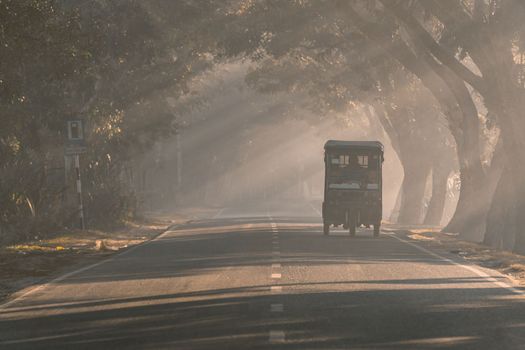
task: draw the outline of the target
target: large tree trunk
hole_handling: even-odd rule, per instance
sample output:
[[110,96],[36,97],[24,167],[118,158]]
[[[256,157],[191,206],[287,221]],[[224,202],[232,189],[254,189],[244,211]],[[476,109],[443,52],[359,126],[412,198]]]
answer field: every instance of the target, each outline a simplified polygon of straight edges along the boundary
[[480,160],[479,131],[480,125],[476,108],[470,94],[463,81],[446,69],[442,69],[442,76],[455,97],[462,115],[460,131],[452,132],[456,142],[460,172],[461,188],[456,210],[452,218],[444,230],[450,232],[458,232],[464,240],[482,241],[483,230],[479,223],[483,223],[491,200],[482,196],[485,189],[486,176]]
[[450,171],[446,169],[442,169],[438,164],[434,164],[432,171],[432,195],[430,200],[428,209],[423,222],[426,225],[433,225],[437,226],[440,225],[444,210],[447,192],[447,182]]
[[416,157],[409,155],[403,160],[404,177],[402,185],[401,204],[398,218],[398,222],[404,224],[420,224],[422,217],[423,202],[425,191],[426,182],[431,168],[428,162],[421,161]]
[[483,221],[490,202],[480,203],[481,198],[480,193],[485,186],[484,182],[485,178],[482,170],[463,167],[460,170],[460,177],[461,185],[459,197],[456,209],[452,218],[443,230],[447,232],[453,232],[462,234],[463,238],[471,239],[475,236],[481,236],[481,232],[476,231],[477,221],[479,220]]
[[[514,252],[521,254],[525,254],[525,233],[523,229],[525,226],[525,192],[524,194],[525,182],[524,178],[525,174],[525,170],[523,168],[519,174],[515,174],[515,177],[519,176],[520,177],[518,186],[515,183],[515,188],[519,188],[519,190],[514,192],[515,197],[517,197],[515,209],[516,216],[515,225],[515,235]],[[503,236],[506,237],[506,235]]]
[[503,153],[500,157],[504,159],[505,167],[498,184],[498,188],[494,197],[489,218],[488,217],[485,242],[509,249],[514,239],[514,251],[525,254],[525,201],[525,140],[522,135],[525,128],[525,120],[523,116],[525,108],[525,92],[518,84],[512,67],[514,63],[512,59],[511,45],[508,41],[500,40],[491,40],[494,48],[491,52],[493,56],[483,67],[483,75],[492,88],[484,93],[487,110],[495,112],[498,117],[503,147]]
[[517,160],[515,157],[509,157],[495,190],[490,210],[487,216],[484,243],[493,247],[508,250],[513,250],[518,253],[525,254],[525,234],[522,228],[525,227],[525,219],[523,213],[525,213],[525,167],[521,164],[523,159],[525,159],[525,155],[521,154]]
[[487,216],[484,243],[495,248],[504,249],[512,249],[514,246],[516,228],[514,224],[516,220],[516,203],[513,197],[513,186],[511,180],[511,169],[505,168],[502,173],[498,182],[493,198],[490,209]]
[[490,167],[487,172],[489,186],[487,196],[490,196],[490,205],[486,216],[483,243],[498,248],[509,247],[505,249],[512,249],[514,242],[514,233],[512,233],[512,237],[509,241],[510,236],[504,237],[499,235],[501,225],[499,221],[506,216],[507,208],[507,203],[506,199],[511,195],[510,189],[513,187],[509,181],[508,169],[505,171],[505,154],[503,148],[502,138],[500,137],[493,154]]
[[401,185],[397,193],[396,200],[389,219],[393,223],[398,221],[400,208],[401,208],[402,197],[403,189]]
[[[512,250],[525,255],[525,233],[523,229],[525,225],[525,142],[521,133],[525,128],[525,122],[522,117],[522,107],[523,101],[518,98],[520,94],[514,94],[514,98],[504,98],[505,106],[500,109],[500,122],[504,153],[501,157],[505,159],[505,166],[498,183],[488,217],[487,217],[484,243],[500,248]],[[512,95],[512,91],[508,91],[508,95]]]
[[[495,211],[490,223],[491,230],[499,233],[503,248],[509,248],[514,236],[514,251],[521,254],[525,254],[525,214],[525,141],[522,134],[525,129],[525,121],[523,117],[523,112],[525,105],[522,92],[514,90],[509,85],[501,89],[504,95],[501,99],[504,105],[501,110],[500,117],[501,133],[504,147],[505,167],[499,182],[503,188],[497,188],[504,193],[497,195],[500,207],[500,215]],[[498,204],[494,203],[494,207]]]

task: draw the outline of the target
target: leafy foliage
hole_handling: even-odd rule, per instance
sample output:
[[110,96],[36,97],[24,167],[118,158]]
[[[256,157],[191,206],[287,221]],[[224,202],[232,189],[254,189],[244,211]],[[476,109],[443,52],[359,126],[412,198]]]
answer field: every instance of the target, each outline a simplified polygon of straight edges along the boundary
[[[83,158],[83,173],[86,204],[92,225],[117,221],[133,213],[137,202],[122,178],[130,158],[146,150],[159,138],[172,134],[176,129],[176,117],[167,106],[162,94],[169,90],[170,96],[180,96],[187,91],[187,84],[191,78],[208,67],[210,63],[199,40],[193,41],[188,34],[188,24],[199,25],[199,18],[166,26],[166,19],[155,15],[153,2],[146,6],[140,1],[99,1],[76,3],[64,3],[54,0],[1,0],[0,5],[0,91],[1,122],[0,135],[0,225],[10,231],[22,232],[18,236],[28,235],[73,223],[76,215],[75,205],[64,197],[69,189],[64,187],[63,148],[66,119],[84,118],[89,151]],[[199,10],[192,1],[171,6],[173,11]]]
[[[39,231],[70,224],[76,212],[67,198],[68,186],[62,175],[65,120],[81,117],[86,122],[89,151],[83,158],[86,203],[92,224],[106,224],[127,218],[135,212],[138,200],[128,185],[133,157],[151,148],[158,140],[173,134],[179,126],[178,114],[191,109],[193,99],[188,97],[191,81],[209,68],[229,60],[247,59],[256,64],[246,77],[247,84],[261,92],[293,96],[282,110],[301,102],[321,116],[334,112],[344,113],[357,108],[375,113],[351,119],[349,123],[366,123],[376,118],[389,136],[405,166],[416,157],[410,157],[414,145],[428,145],[436,164],[446,159],[450,167],[450,149],[454,146],[461,170],[462,196],[456,213],[464,218],[463,223],[472,222],[472,215],[465,208],[476,207],[476,188],[485,188],[490,167],[480,162],[485,153],[479,145],[481,135],[498,135],[508,159],[525,159],[523,106],[525,9],[519,0],[469,1],[416,0],[412,1],[371,0],[336,1],[214,0],[146,1],[131,0],[68,2],[53,0],[0,0],[0,204],[0,226],[29,235]],[[525,165],[506,160],[501,183],[509,182],[515,191],[510,199],[497,205],[506,217],[512,217],[513,229],[522,226],[517,210],[525,209]],[[525,250],[525,234],[515,238],[520,250]],[[486,208],[492,199],[488,194],[483,202]],[[492,153],[498,143],[491,139]]]

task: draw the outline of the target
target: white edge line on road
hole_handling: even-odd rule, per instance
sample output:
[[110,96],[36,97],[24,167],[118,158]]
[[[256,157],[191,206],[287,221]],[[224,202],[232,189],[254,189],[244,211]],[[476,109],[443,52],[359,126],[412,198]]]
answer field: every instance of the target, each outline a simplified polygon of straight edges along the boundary
[[285,335],[284,331],[276,330],[271,330],[269,334],[269,342],[272,343],[281,343],[285,341]]
[[211,218],[215,219],[219,218],[219,217],[223,212],[226,208],[224,208],[226,207],[222,208]]
[[423,252],[441,260],[457,266],[472,272],[479,276],[496,285],[500,287],[508,290],[518,295],[525,296],[525,292],[518,289],[507,283],[500,281],[489,275],[483,271],[471,265],[462,264],[453,260],[440,255],[429,250],[421,246],[401,238],[396,235],[392,235],[388,237],[392,237]]
[[174,225],[176,226],[169,227],[163,232],[154,238],[132,247],[122,252],[116,254],[108,258],[92,264],[85,266],[73,271],[66,273],[55,278],[45,283],[41,284],[37,284],[29,288],[27,291],[11,300],[8,301],[0,305],[0,310],[4,310],[10,306],[30,295],[31,295],[52,285],[62,281],[68,278],[78,274],[92,269],[114,260],[118,257],[121,257],[132,252],[140,247],[143,247],[159,239],[167,233],[179,226],[180,225]]
[[276,304],[271,304],[270,309],[271,312],[283,312],[284,310],[284,305],[281,303],[274,303]]
[[320,216],[322,216],[322,213],[310,203],[309,202],[309,206],[314,210],[314,212]]

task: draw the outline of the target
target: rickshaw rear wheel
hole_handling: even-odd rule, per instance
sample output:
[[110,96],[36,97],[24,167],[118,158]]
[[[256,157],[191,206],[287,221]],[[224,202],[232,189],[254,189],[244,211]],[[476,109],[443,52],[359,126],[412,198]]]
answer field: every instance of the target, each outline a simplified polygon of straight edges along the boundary
[[380,233],[380,224],[376,224],[374,225],[373,226],[373,231],[374,237],[378,237]]
[[348,219],[349,232],[350,236],[355,236],[356,232],[356,220],[354,215],[350,215]]
[[356,215],[353,213],[348,213],[348,219],[347,217],[348,223],[348,232],[352,237],[355,236],[355,232],[357,225],[356,221],[357,221]]
[[324,224],[323,222],[323,234],[325,235],[329,235],[330,229],[330,224],[325,222]]

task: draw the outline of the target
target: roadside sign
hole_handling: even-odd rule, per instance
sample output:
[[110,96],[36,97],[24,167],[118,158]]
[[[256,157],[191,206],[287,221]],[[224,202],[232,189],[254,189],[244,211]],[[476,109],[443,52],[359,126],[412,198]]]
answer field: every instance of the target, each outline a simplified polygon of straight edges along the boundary
[[84,140],[83,125],[82,120],[69,120],[71,121],[67,121],[68,139],[71,143],[71,141],[74,142],[82,141]]
[[82,120],[69,120],[67,123],[67,139],[64,146],[65,157],[65,162],[67,165],[67,157],[74,157],[76,178],[76,187],[78,199],[78,205],[79,227],[83,230],[86,228],[84,214],[84,209],[82,195],[81,168],[80,170],[80,154],[85,153],[87,149],[84,137],[84,129]]
[[73,145],[66,145],[64,151],[65,151],[65,155],[70,156],[74,155],[81,154],[85,153],[87,151],[87,147],[83,145],[77,145],[71,144]]
[[77,120],[71,120],[67,121],[67,139],[65,145],[65,155],[70,156],[85,153],[87,149],[85,142],[84,135],[83,121],[79,119]]

